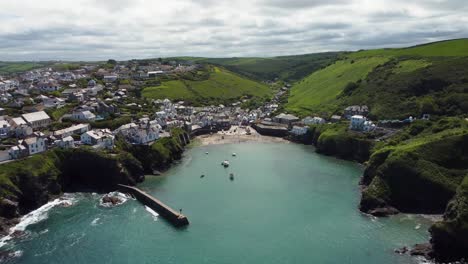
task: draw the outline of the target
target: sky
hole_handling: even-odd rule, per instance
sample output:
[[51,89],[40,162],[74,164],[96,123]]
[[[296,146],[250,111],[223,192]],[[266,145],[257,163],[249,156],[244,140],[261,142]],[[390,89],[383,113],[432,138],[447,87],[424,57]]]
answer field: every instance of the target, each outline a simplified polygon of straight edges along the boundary
[[120,60],[177,56],[228,57],[249,56],[271,56],[379,48],[386,47],[401,47],[441,40],[468,37],[468,6],[465,0],[227,0],[26,0],[0,0],[0,60],[106,60],[110,58]]

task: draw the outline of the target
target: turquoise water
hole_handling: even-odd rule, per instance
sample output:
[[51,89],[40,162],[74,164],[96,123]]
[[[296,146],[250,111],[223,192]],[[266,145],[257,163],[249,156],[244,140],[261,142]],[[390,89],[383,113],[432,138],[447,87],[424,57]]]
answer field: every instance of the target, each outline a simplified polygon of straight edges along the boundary
[[[245,143],[241,144],[196,147],[188,150],[182,161],[161,177],[150,177],[139,187],[176,209],[181,208],[190,221],[190,225],[183,229],[176,229],[162,219],[156,219],[136,201],[130,200],[118,207],[106,208],[99,206],[99,195],[83,194],[76,195],[78,202],[70,208],[58,207],[51,210],[47,219],[28,227],[29,237],[8,247],[22,252],[22,256],[13,260],[13,263],[231,263],[418,263],[417,259],[392,253],[395,248],[427,241],[429,220],[416,216],[402,215],[385,219],[373,219],[360,213],[357,209],[359,198],[358,182],[363,169],[360,165],[316,154],[311,147],[293,144],[267,144]],[[231,160],[231,166],[226,169],[219,164],[225,159]],[[236,176],[234,181],[228,180],[231,172]],[[234,151],[238,157],[230,156]]]

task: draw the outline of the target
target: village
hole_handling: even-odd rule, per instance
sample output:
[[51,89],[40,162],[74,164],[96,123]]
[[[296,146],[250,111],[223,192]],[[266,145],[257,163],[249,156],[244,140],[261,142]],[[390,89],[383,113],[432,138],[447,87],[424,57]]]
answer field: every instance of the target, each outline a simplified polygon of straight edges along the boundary
[[291,85],[286,83],[276,91],[271,100],[255,109],[246,109],[241,106],[250,99],[242,99],[229,105],[193,106],[181,101],[173,102],[168,99],[147,100],[138,98],[135,94],[145,81],[163,76],[196,70],[200,65],[189,63],[181,64],[174,61],[164,64],[157,61],[150,63],[131,62],[124,64],[113,63],[111,67],[103,68],[96,65],[84,65],[72,70],[61,71],[50,68],[39,69],[11,76],[0,77],[0,162],[19,159],[45,151],[52,148],[73,148],[85,145],[97,149],[112,150],[114,146],[116,137],[120,136],[132,144],[151,144],[161,138],[170,136],[171,128],[181,127],[194,136],[230,130],[231,126],[246,128],[247,134],[251,127],[261,135],[296,138],[306,135],[310,125],[336,123],[345,120],[349,120],[349,129],[363,133],[379,130],[382,135],[390,134],[403,123],[413,121],[412,117],[402,121],[396,120],[381,121],[378,125],[367,119],[370,109],[366,106],[350,106],[345,108],[342,115],[333,115],[327,119],[316,116],[309,116],[301,119],[291,114],[279,112],[281,99],[287,96]]

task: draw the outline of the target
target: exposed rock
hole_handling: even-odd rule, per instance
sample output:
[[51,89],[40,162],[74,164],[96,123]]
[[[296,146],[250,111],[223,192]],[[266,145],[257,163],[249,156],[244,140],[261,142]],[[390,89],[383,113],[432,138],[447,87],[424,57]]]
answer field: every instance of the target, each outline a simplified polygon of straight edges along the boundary
[[0,263],[3,263],[8,261],[14,257],[15,257],[15,255],[13,251],[7,250],[0,250]]
[[9,229],[19,223],[19,218],[15,218],[9,219],[0,217],[0,235],[6,235],[9,233]]
[[432,258],[432,245],[429,243],[425,243],[423,244],[415,244],[411,250],[410,251],[410,255],[415,256],[423,256],[429,259]]
[[11,237],[16,238],[16,239],[25,237],[28,234],[24,231],[18,230],[15,230],[11,235]]
[[394,250],[395,253],[399,254],[403,255],[401,254],[405,254],[410,250],[405,246],[401,248],[399,248]]
[[377,208],[369,211],[369,215],[370,214],[377,217],[386,217],[392,215],[398,214],[400,212],[395,208],[390,206],[386,206],[388,207]]
[[105,195],[102,199],[102,203],[104,204],[108,204],[117,205],[122,203],[124,201],[121,198],[114,196]]
[[1,199],[0,202],[0,216],[2,216],[8,218],[12,218],[17,217],[19,216],[18,209],[18,203],[16,202],[14,202],[8,199]]

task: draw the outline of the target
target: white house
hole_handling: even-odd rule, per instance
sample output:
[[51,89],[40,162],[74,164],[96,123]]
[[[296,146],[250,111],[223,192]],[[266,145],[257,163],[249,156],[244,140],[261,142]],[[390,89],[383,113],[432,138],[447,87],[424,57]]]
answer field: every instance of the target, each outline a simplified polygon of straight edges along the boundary
[[4,138],[9,136],[11,129],[11,125],[5,120],[0,120],[0,138]]
[[301,121],[306,125],[320,124],[324,124],[325,122],[326,121],[322,118],[318,117],[310,117],[310,116],[305,118]]
[[104,82],[115,82],[118,78],[118,76],[116,75],[107,75],[103,77]]
[[16,159],[39,153],[46,151],[47,148],[46,143],[46,137],[41,133],[36,133],[36,134],[23,140],[20,140],[18,145],[14,146],[9,149],[9,154],[12,159]]
[[69,136],[68,136],[56,141],[55,142],[55,143],[58,147],[66,149],[67,148],[74,148],[75,146],[73,137]]
[[306,135],[305,134],[307,133],[308,129],[307,127],[297,126],[293,126],[290,132],[292,134],[296,136]]
[[96,117],[94,114],[87,110],[85,111],[76,111],[72,113],[72,119],[76,120],[80,120],[92,122],[95,121]]
[[364,123],[366,120],[366,118],[364,116],[360,115],[352,115],[350,121],[350,127],[349,127],[351,130],[362,131],[364,127]]
[[22,158],[28,156],[28,151],[26,147],[20,144],[21,145],[14,146],[9,149],[8,153],[11,159],[17,159]]
[[50,117],[48,116],[46,112],[42,111],[38,111],[40,112],[35,112],[22,115],[23,118],[33,129],[46,127],[50,125],[52,121]]
[[55,81],[54,80],[50,80],[46,82],[41,82],[38,84],[38,88],[42,91],[47,92],[51,92],[58,91],[60,88],[59,84]]
[[350,129],[352,130],[368,132],[374,130],[376,126],[372,122],[372,121],[366,119],[364,116],[360,115],[355,115],[351,117]]
[[68,137],[75,134],[80,134],[80,135],[88,131],[89,131],[89,124],[77,124],[79,125],[74,125],[70,127],[55,131],[53,134],[55,137],[59,138],[63,138]]
[[82,134],[81,137],[81,141],[82,143],[87,145],[91,145],[97,148],[103,148],[112,149],[114,145],[114,141],[115,137],[109,129],[95,129],[97,130],[92,130]]
[[16,137],[21,138],[23,138],[29,136],[33,134],[33,129],[30,125],[26,124],[22,124],[20,125],[15,127],[14,132]]
[[138,125],[132,123],[122,126],[116,131],[121,134],[125,137],[127,141],[133,144],[147,144],[156,140],[159,139],[159,135],[161,127],[157,122],[153,121],[148,121],[147,123],[143,122]]

